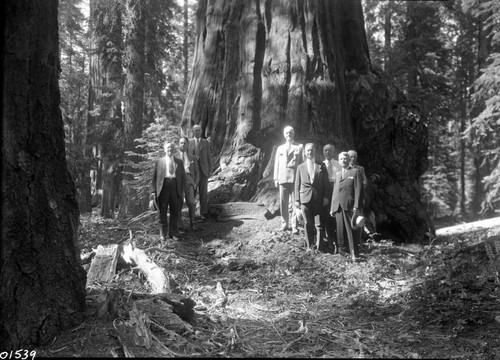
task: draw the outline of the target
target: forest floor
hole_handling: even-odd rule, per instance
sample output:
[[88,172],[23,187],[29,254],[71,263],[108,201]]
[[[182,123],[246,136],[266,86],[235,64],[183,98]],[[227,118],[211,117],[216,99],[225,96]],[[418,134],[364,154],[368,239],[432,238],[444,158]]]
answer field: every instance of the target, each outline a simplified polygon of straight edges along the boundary
[[[103,284],[101,289],[88,290],[87,301],[90,310],[97,293],[105,289],[123,289],[118,318],[97,318],[95,311],[88,311],[84,323],[61,334],[50,344],[37,350],[37,356],[56,357],[110,357],[117,356],[140,357],[152,356],[173,357],[284,357],[500,359],[500,285],[495,283],[496,271],[500,268],[499,247],[488,252],[485,245],[486,231],[481,231],[461,236],[435,238],[426,245],[395,245],[390,241],[364,242],[361,248],[362,261],[354,264],[342,256],[304,250],[304,230],[297,235],[279,231],[280,220],[276,218],[267,221],[241,220],[218,222],[213,219],[196,225],[201,229],[186,234],[170,251],[150,251],[151,258],[169,274],[172,291],[195,301],[195,319],[179,331],[157,326],[153,314],[134,314],[144,320],[141,328],[130,319],[132,307],[130,293],[147,293],[149,286],[142,274],[131,268],[121,268],[111,284]],[[105,220],[95,215],[81,216],[80,243],[82,254],[100,245],[115,244],[127,240],[131,229],[137,246],[143,249],[160,246],[155,214],[148,212],[131,221]]]

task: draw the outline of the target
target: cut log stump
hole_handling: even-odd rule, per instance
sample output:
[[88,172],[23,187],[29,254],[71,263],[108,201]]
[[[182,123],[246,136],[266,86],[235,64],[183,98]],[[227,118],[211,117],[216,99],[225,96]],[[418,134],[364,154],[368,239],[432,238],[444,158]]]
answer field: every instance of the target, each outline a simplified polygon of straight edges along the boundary
[[123,245],[116,244],[105,246],[99,245],[96,251],[87,275],[87,287],[91,287],[112,281],[116,273],[116,268],[118,261],[132,266],[136,266],[145,276],[151,286],[151,294],[170,293],[170,288],[169,279],[163,268],[159,266],[148,256],[144,250],[134,247],[130,242]]
[[116,271],[116,266],[118,259],[119,254],[118,251],[118,245],[114,244],[106,246],[99,245],[96,251],[88,272],[87,277],[87,287],[97,284],[101,283],[105,283],[110,281],[114,278]]

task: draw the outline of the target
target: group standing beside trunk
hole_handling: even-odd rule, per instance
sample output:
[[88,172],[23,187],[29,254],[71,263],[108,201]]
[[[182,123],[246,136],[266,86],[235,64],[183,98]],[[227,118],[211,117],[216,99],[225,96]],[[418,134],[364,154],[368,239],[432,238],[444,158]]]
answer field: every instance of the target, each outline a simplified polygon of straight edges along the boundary
[[290,125],[284,128],[285,143],[277,148],[274,167],[274,181],[279,190],[279,199],[282,222],[281,230],[285,231],[289,229],[288,220],[290,216],[288,205],[289,198],[294,204],[291,214],[292,222],[292,233],[298,234],[298,218],[304,218],[305,236],[305,246],[308,250],[315,249],[326,252],[348,256],[355,260],[359,258],[359,247],[365,220],[363,209],[364,203],[364,194],[367,183],[367,179],[363,167],[357,164],[357,154],[354,150],[339,152],[338,161],[333,159],[335,148],[332,144],[328,144],[323,147],[324,162],[316,163],[316,149],[314,143],[307,143],[304,147],[294,141],[294,130]]

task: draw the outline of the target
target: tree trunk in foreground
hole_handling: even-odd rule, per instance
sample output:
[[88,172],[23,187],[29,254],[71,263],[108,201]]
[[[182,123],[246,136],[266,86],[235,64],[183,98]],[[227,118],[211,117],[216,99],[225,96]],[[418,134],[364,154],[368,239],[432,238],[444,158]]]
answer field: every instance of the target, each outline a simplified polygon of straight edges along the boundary
[[284,142],[282,130],[288,124],[295,128],[296,140],[304,143],[313,142],[320,147],[333,142],[338,152],[356,148],[360,163],[374,180],[367,192],[380,229],[400,240],[421,240],[429,226],[425,207],[420,201],[419,177],[427,167],[427,132],[423,121],[382,70],[373,69],[369,58],[361,2],[352,0],[250,1],[200,0],[197,16],[197,36],[193,69],[183,116],[183,129],[187,133],[193,124],[201,124],[205,136],[211,139],[212,152],[218,168],[209,186],[209,202],[216,203],[238,200],[250,200],[276,206],[279,191],[272,185],[273,148]]
[[63,124],[59,106],[58,72],[59,66],[57,0],[9,0],[3,3],[5,21],[4,36],[3,73],[3,90],[2,199],[2,226],[0,274],[0,342],[2,350],[30,349],[50,341],[62,330],[75,326],[83,321],[83,312],[85,305],[85,273],[80,264],[76,241],[77,237],[79,213],[74,185],[68,172],[65,157]]

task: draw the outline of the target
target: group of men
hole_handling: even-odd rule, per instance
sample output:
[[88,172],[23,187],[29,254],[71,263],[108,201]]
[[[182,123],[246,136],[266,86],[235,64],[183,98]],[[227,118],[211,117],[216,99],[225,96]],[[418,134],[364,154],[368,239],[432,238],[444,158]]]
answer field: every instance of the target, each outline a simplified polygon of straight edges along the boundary
[[[315,248],[322,251],[348,255],[354,260],[359,257],[359,248],[364,222],[362,214],[364,191],[367,184],[367,179],[363,167],[357,164],[357,151],[341,152],[338,156],[338,161],[333,159],[335,149],[333,145],[328,144],[323,147],[323,153],[325,160],[321,163],[316,162],[316,149],[314,143],[300,144],[294,141],[295,132],[292,126],[286,126],[283,131],[286,142],[277,148],[274,166],[274,178],[275,186],[279,188],[280,210],[282,218],[281,230],[285,231],[291,229],[293,234],[298,234],[299,217],[303,217],[306,236],[306,249]],[[291,213],[289,207],[290,201],[293,205]]]
[[[182,137],[179,141],[179,151],[176,150],[176,144],[172,141],[167,141],[164,145],[165,156],[156,160],[152,179],[153,191],[150,197],[150,207],[159,212],[160,234],[163,243],[172,240],[179,240],[179,236],[185,231],[181,215],[184,198],[188,207],[189,221],[189,230],[195,230],[196,195],[199,195],[201,221],[206,221],[208,213],[208,180],[213,170],[211,150],[209,140],[201,138],[202,130],[201,125],[193,125],[193,138]],[[168,214],[170,214],[170,221],[168,221]]]
[[[323,147],[324,162],[316,163],[316,149],[314,143],[300,144],[294,141],[295,133],[293,127],[287,126],[283,131],[286,142],[277,148],[274,166],[274,185],[279,188],[279,200],[283,231],[291,229],[293,234],[298,234],[299,217],[303,217],[306,236],[306,249],[318,248],[318,250],[349,255],[355,260],[359,256],[359,246],[363,225],[362,206],[367,179],[362,166],[357,165],[357,151],[341,152],[338,156],[338,161],[333,159],[335,148],[330,143]],[[164,144],[165,156],[156,161],[153,174],[153,192],[150,198],[150,206],[159,212],[160,233],[163,244],[170,239],[179,241],[179,235],[185,231],[181,215],[184,198],[188,207],[189,219],[189,230],[195,230],[196,194],[199,195],[201,221],[206,221],[208,214],[208,180],[213,170],[212,158],[209,140],[201,138],[202,130],[201,125],[193,125],[193,138],[181,137],[178,152],[174,142],[168,141]]]

